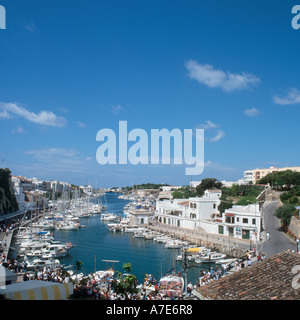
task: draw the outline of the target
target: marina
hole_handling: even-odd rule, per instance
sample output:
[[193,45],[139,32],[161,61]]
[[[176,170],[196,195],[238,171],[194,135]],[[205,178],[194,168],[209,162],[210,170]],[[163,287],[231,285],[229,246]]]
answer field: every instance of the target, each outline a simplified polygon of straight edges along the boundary
[[[36,223],[32,223],[26,228],[22,227],[12,240],[12,247],[19,249],[11,251],[12,256],[28,261],[28,270],[34,270],[38,265],[54,266],[58,265],[73,266],[73,273],[76,261],[81,261],[83,265],[81,276],[85,276],[98,270],[105,270],[107,266],[103,260],[108,259],[116,261],[115,270],[121,271],[123,263],[131,263],[139,284],[144,282],[146,274],[152,274],[155,279],[160,279],[174,269],[177,273],[183,271],[182,260],[177,258],[181,253],[181,249],[189,245],[188,241],[183,241],[162,233],[156,232],[134,225],[128,226],[126,222],[126,210],[132,205],[133,199],[123,199],[116,193],[110,193],[106,195],[107,205],[107,211],[91,214],[88,218],[83,216],[74,217],[69,209],[64,219],[61,211],[57,214],[58,220],[53,219],[54,213],[45,216]],[[200,266],[196,258],[187,260],[190,264],[187,281],[195,283],[199,280],[199,274],[201,270],[209,270],[211,266],[206,263]],[[29,230],[34,237],[29,238]],[[218,255],[218,259],[226,257]],[[80,226],[84,222],[84,229]],[[209,262],[213,263],[214,258]]]
[[[130,298],[135,299],[181,299],[185,297],[191,298],[191,286],[195,287],[209,283],[210,279],[217,279],[222,276],[238,270],[238,258],[232,258],[221,252],[182,238],[175,231],[162,229],[155,223],[153,204],[155,200],[150,201],[147,197],[125,197],[117,193],[109,193],[105,196],[106,206],[99,205],[99,197],[87,197],[79,202],[62,200],[53,201],[47,210],[35,210],[24,216],[19,227],[15,229],[14,236],[10,238],[6,256],[8,262],[2,266],[14,265],[17,271],[22,273],[25,280],[45,280],[63,283],[74,282],[73,293],[76,298],[89,296],[91,287],[97,294],[98,299],[116,299],[111,286],[117,286],[120,281],[119,275],[127,277],[126,266],[130,265],[130,272],[136,280],[137,292]],[[122,300],[130,296],[120,294],[116,297]],[[82,284],[87,283],[87,287]]]

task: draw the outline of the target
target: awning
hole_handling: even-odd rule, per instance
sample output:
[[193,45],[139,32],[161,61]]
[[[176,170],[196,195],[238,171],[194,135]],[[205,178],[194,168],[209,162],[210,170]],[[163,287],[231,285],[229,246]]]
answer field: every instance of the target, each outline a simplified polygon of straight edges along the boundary
[[234,217],[235,215],[236,214],[226,213],[225,212],[225,216],[227,216]]
[[6,299],[15,300],[64,300],[69,298],[73,293],[73,282],[65,283],[58,283],[45,281],[35,280],[30,280],[5,286],[0,288],[0,293],[4,295]]
[[17,280],[17,274],[6,268],[1,265],[0,268],[0,287],[3,286],[7,285],[9,283],[15,283]]

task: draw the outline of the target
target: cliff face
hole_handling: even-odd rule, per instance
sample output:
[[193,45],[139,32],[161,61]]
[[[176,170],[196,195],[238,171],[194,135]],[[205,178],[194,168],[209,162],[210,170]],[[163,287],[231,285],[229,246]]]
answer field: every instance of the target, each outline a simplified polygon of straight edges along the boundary
[[9,169],[0,169],[0,215],[13,212],[18,211],[18,205],[13,188],[13,185],[10,178],[11,173]]

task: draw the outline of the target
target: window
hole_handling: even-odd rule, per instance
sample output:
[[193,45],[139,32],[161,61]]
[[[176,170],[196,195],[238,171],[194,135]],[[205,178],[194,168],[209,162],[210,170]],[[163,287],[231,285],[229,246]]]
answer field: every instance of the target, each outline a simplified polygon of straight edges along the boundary
[[194,203],[194,207],[196,210],[197,207],[196,203]]
[[219,234],[224,234],[224,227],[223,226],[219,226],[218,230],[219,228],[218,232],[219,230]]
[[177,220],[177,226],[180,227],[180,220]]
[[144,224],[144,218],[141,218],[140,223],[143,224]]
[[235,222],[234,216],[226,216],[225,221],[227,223],[235,224],[233,223],[235,223],[234,220]]
[[239,217],[237,217],[237,222],[239,222]]
[[216,209],[216,204],[213,204],[213,209]]
[[242,222],[246,224],[248,223],[248,218],[243,218]]
[[252,220],[252,224],[255,225],[256,223],[256,219],[254,217]]
[[190,208],[193,208],[193,203],[190,203]]

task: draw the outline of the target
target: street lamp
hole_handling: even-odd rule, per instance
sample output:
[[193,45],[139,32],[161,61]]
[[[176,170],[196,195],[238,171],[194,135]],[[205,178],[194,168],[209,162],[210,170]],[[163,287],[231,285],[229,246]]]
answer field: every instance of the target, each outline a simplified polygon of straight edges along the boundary
[[299,251],[299,239],[297,237],[296,241],[297,245],[297,255]]

